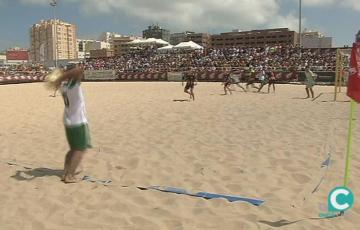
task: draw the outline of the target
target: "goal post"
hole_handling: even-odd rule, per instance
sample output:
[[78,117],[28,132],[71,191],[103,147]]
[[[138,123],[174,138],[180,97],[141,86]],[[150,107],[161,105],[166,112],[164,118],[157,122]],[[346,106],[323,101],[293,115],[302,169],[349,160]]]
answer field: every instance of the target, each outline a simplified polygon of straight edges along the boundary
[[347,48],[345,49],[337,49],[336,58],[336,72],[334,86],[334,101],[337,101],[338,97],[338,94],[341,93],[342,88],[344,85],[346,79],[345,72],[348,70],[349,66],[349,59],[351,51],[352,50]]

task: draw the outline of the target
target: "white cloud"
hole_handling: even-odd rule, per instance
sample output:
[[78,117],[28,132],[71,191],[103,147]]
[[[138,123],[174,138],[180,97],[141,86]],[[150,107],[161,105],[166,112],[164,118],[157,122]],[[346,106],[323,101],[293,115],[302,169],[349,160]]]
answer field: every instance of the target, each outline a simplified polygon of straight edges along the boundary
[[[324,7],[322,6],[335,7],[340,6],[348,8],[355,10],[360,11],[360,1],[358,0],[340,0],[342,1],[336,0],[304,0],[302,1],[305,6],[319,6]],[[299,0],[295,0],[293,1],[297,1]]]
[[20,2],[32,4],[49,4],[50,2],[50,0],[20,0]]
[[[68,5],[72,4],[84,14],[90,16],[106,14],[109,15],[122,15],[136,23],[148,24],[157,22],[161,25],[164,25],[173,31],[189,30],[200,31],[209,31],[215,29],[220,30],[243,29],[249,29],[273,27],[288,27],[296,31],[298,26],[296,9],[285,16],[280,13],[280,5],[286,0],[185,0],[88,0],[58,0],[59,5],[65,4]],[[360,5],[359,0],[344,0],[340,1],[334,0],[303,0],[304,7],[338,7],[338,5],[360,11]],[[25,4],[35,4],[48,5],[51,0],[17,0]],[[304,26],[306,26],[306,21],[304,18]],[[300,0],[292,0],[297,3]],[[7,0],[0,0],[0,2]]]
[[190,28],[194,29],[203,28],[218,28],[220,27],[237,28],[245,26],[250,27],[261,25],[266,25],[269,20],[274,17],[282,17],[277,15],[279,8],[278,1],[274,0],[269,0],[265,1],[259,0],[224,0],[220,2],[217,0],[199,0],[195,1],[185,0],[180,1],[164,0],[110,0],[104,1],[92,0],[88,0],[86,4],[81,7],[87,13],[103,13],[126,14],[135,18],[151,22],[165,23],[176,28]]
[[360,11],[360,1],[358,0],[346,0],[341,3],[346,6],[354,9],[358,11]]
[[[303,0],[302,3],[307,6],[318,6],[331,5],[337,1],[335,0]],[[295,0],[297,1],[299,0]]]
[[[299,20],[297,15],[290,14],[283,17],[276,17],[273,19],[271,21],[268,25],[269,25],[269,28],[286,27],[296,31],[298,31],[299,21],[297,20]],[[307,22],[306,18],[303,18],[302,20],[302,24],[303,26],[307,24]]]
[[[185,0],[176,1],[172,0],[77,0],[58,0],[59,4],[74,4],[74,7],[79,7],[84,14],[91,15],[103,14],[124,15],[134,20],[134,23],[141,21],[148,24],[157,22],[161,25],[165,25],[173,31],[189,30],[200,31],[208,31],[214,29],[222,30],[239,29],[246,29],[265,28],[274,26],[281,27],[288,27],[292,29],[297,29],[296,20],[294,14],[289,14],[284,16],[280,14],[280,6],[281,0]],[[49,4],[50,0],[18,0],[25,4],[40,4],[42,5]]]

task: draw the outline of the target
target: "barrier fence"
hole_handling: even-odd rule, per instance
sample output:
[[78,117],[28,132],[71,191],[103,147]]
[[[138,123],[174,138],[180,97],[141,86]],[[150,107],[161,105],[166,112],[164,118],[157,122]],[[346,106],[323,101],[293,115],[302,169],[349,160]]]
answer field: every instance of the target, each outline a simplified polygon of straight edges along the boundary
[[164,73],[119,73],[117,74],[119,82],[120,81],[167,81],[167,72],[162,72]]
[[101,80],[111,81],[118,80],[118,77],[115,70],[85,70],[84,75],[84,80],[87,81],[103,81]]
[[32,75],[22,74],[19,74],[15,75],[0,75],[0,85],[3,84],[12,84],[27,83],[38,82],[42,82],[44,79],[44,75]]
[[[182,81],[183,72],[173,72],[151,73],[127,73],[117,72],[113,70],[87,70],[85,72],[84,81]],[[39,74],[35,75],[18,74],[14,75],[8,75],[0,75],[0,84],[12,84],[21,83],[40,82],[44,80],[44,76]],[[302,82],[305,80],[305,72],[274,72],[277,83]],[[223,71],[201,71],[196,73],[197,81],[210,82],[222,82],[226,73]],[[324,83],[333,84],[335,80],[335,72],[315,72],[318,76],[316,81],[319,83]],[[247,82],[250,75],[248,72],[234,71],[230,74],[233,78],[237,79],[241,82]]]

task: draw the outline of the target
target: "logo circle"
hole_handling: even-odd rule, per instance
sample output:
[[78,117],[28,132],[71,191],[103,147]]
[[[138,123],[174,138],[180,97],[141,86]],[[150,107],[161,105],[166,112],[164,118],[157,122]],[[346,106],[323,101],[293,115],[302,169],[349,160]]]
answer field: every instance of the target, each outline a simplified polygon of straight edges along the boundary
[[345,187],[335,187],[329,194],[328,199],[328,203],[329,211],[336,212],[342,212],[352,208],[352,207],[354,203],[354,196],[352,192],[349,188]]

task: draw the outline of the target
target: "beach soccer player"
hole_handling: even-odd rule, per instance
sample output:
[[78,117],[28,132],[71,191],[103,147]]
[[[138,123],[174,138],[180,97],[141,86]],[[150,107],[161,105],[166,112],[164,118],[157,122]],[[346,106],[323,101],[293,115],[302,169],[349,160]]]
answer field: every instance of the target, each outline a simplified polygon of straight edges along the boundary
[[241,85],[240,77],[239,76],[235,76],[230,73],[229,72],[229,76],[230,78],[231,84],[235,84],[236,85],[240,88],[245,92],[247,92],[245,88]]
[[231,80],[230,74],[229,72],[225,72],[224,75],[224,79],[223,83],[224,87],[224,92],[226,96],[227,94],[227,92],[228,90],[231,96],[232,94],[230,87],[232,83],[232,78]]
[[55,88],[59,88],[63,97],[65,106],[64,111],[64,123],[66,136],[70,149],[65,157],[63,181],[66,183],[74,183],[80,181],[75,177],[76,171],[87,149],[92,147],[91,146],[88,123],[85,107],[84,97],[80,86],[84,71],[82,65],[71,64],[66,67],[65,71],[59,70],[60,72],[53,83]]
[[254,88],[258,89],[259,88],[254,85],[254,84],[256,81],[256,72],[251,66],[250,70],[249,75],[247,79],[246,87],[247,91],[249,89],[249,85],[251,85],[252,88]]
[[275,87],[276,79],[274,71],[270,68],[268,68],[266,72],[266,73],[268,80],[268,93],[270,93],[271,84],[273,87],[273,91],[275,94]]
[[274,72],[272,71],[270,67],[268,67],[264,72],[264,77],[262,81],[261,80],[261,85],[258,91],[259,93],[263,87],[267,84],[268,84],[268,93],[270,93],[271,84],[273,87],[273,91],[275,94],[275,80],[276,80]]
[[314,98],[314,94],[313,87],[315,84],[315,80],[317,77],[318,76],[311,71],[309,66],[306,66],[305,71],[305,77],[306,75],[305,82],[306,88],[307,98],[311,98],[310,97],[309,91],[311,93],[311,97]]
[[259,93],[263,87],[268,84],[268,77],[265,70],[261,70],[259,73],[258,78],[260,82],[260,86],[258,90]]
[[255,86],[256,78],[256,71],[254,69],[250,69],[250,71],[248,79],[246,84],[246,88],[247,90],[249,89],[249,85],[251,85],[252,88],[259,89],[259,88]]
[[194,70],[189,70],[191,71],[186,72],[183,78],[183,82],[185,79],[186,83],[185,88],[184,87],[184,92],[190,95],[190,100],[195,100],[194,92],[194,88],[196,84],[197,80],[195,74],[196,74]]

